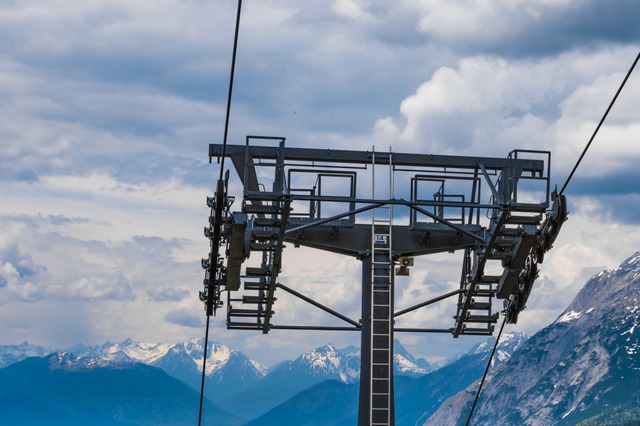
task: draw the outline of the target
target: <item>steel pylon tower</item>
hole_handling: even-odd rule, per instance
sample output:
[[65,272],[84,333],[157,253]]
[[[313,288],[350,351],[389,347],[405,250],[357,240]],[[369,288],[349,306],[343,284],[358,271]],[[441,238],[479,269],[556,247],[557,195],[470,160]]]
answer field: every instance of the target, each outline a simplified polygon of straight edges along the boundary
[[[222,219],[211,218],[204,234],[212,240],[212,247],[224,246],[224,257],[203,259],[205,279],[201,300],[208,306],[221,307],[226,292],[227,329],[261,330],[265,334],[273,330],[348,330],[361,332],[360,394],[358,416],[358,425],[394,425],[393,364],[393,338],[395,332],[421,332],[448,333],[457,338],[463,335],[491,335],[502,310],[508,323],[517,323],[519,313],[525,306],[537,273],[537,266],[551,247],[567,215],[565,197],[550,192],[549,151],[514,150],[505,158],[446,156],[386,152],[335,150],[286,147],[283,137],[248,136],[245,145],[209,145],[209,159],[230,156],[243,187],[241,211],[230,211],[234,198],[228,195],[228,182],[218,183],[216,195],[208,199],[209,206],[223,208]],[[295,290],[295,282],[288,287],[277,280],[282,268],[284,242],[354,257],[362,261],[361,319],[352,319]],[[460,286],[435,298],[398,311],[394,307],[395,272],[406,276],[415,256],[456,251],[463,251]],[[276,324],[273,320],[276,289],[286,292],[307,302],[344,322],[344,326],[324,325]],[[455,299],[455,314],[451,328],[403,328],[395,325],[395,320],[405,314],[450,298]],[[388,171],[388,192],[377,194],[376,169]],[[370,198],[362,198],[358,182],[369,176],[372,182]],[[403,209],[406,224],[394,220],[394,209]],[[405,198],[395,198],[394,187],[400,185]],[[214,241],[214,226],[219,226],[220,241]],[[541,200],[532,201],[531,194],[544,193]],[[495,299],[504,301],[495,311]]]

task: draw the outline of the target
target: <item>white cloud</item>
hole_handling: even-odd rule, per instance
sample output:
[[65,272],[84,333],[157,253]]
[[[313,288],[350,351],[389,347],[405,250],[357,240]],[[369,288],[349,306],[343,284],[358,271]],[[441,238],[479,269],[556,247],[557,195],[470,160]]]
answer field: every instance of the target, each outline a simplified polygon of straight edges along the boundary
[[[605,49],[595,53],[570,53],[553,58],[536,61],[479,56],[462,59],[456,68],[443,67],[438,70],[410,96],[401,103],[399,118],[388,117],[379,119],[374,126],[375,139],[396,141],[395,149],[414,150],[424,147],[433,153],[504,156],[513,148],[552,150],[554,175],[560,177],[566,176],[581,152],[623,78],[621,71],[631,55],[631,49]],[[622,115],[617,118],[612,113],[610,125],[604,128],[592,155],[598,159],[598,167],[586,167],[584,172],[587,176],[593,173],[608,173],[624,164],[636,163],[639,156],[637,144],[628,144],[637,130],[637,125],[627,111],[635,110],[638,97],[633,95],[640,90],[640,83],[635,80],[626,87],[621,104],[614,109]],[[580,105],[590,105],[588,111]],[[615,66],[601,65],[604,61]]]
[[[0,335],[8,343],[32,338],[70,343],[125,339],[168,341],[199,335],[204,313],[196,295],[204,278],[198,262],[209,250],[201,231],[209,213],[203,198],[211,193],[218,165],[206,165],[207,142],[221,142],[236,2],[191,0],[82,2],[21,0],[0,5],[0,45],[5,53],[0,63],[0,137],[3,153],[0,163],[0,304]],[[504,157],[513,148],[551,149],[554,183],[567,175],[637,50],[637,25],[619,17],[626,2],[610,6],[607,17],[595,12],[597,2],[443,2],[338,0],[323,2],[274,1],[246,2],[242,18],[237,72],[231,118],[230,143],[244,143],[244,134],[276,134],[286,136],[288,145],[364,149],[393,145],[395,151]],[[551,321],[595,268],[613,267],[640,246],[640,237],[631,224],[639,218],[619,215],[618,205],[639,206],[632,179],[639,155],[637,142],[640,81],[634,74],[569,190],[572,216],[541,269],[541,277],[518,326],[531,332]],[[358,320],[359,316],[360,262],[305,249],[286,248],[282,282]],[[275,361],[331,341],[338,345],[358,342],[357,333],[334,334],[275,331],[266,336],[226,331],[223,316],[212,320],[216,334],[232,345]],[[459,260],[428,256],[413,269],[411,278],[398,280],[398,309],[457,288]],[[288,324],[301,318],[319,322],[331,317],[279,291],[274,320]],[[422,356],[456,351],[470,340],[408,335],[400,337]],[[401,318],[405,324],[451,326],[454,306],[450,299]],[[587,177],[603,182],[602,194],[615,181],[630,177],[614,196],[602,197],[589,187]],[[240,195],[236,180],[231,192]]]
[[133,293],[128,279],[121,274],[120,270],[114,274],[107,276],[100,276],[84,277],[72,283],[63,290],[69,297],[84,300],[129,300],[133,299]]

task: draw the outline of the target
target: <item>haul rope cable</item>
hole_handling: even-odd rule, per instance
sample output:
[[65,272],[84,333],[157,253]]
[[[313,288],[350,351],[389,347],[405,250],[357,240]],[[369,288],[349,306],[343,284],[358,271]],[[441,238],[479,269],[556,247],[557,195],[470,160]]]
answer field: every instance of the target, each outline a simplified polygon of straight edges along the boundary
[[[201,426],[206,370],[206,364],[210,321],[213,298],[212,291],[214,287],[210,284],[216,278],[218,264],[217,260],[219,253],[220,227],[218,223],[214,228],[214,236],[212,242],[212,253],[210,257],[210,264],[209,268],[212,268],[209,274],[209,281],[207,291],[206,321],[202,371],[199,408],[198,426]],[[227,143],[231,103],[232,98],[239,29],[241,13],[242,0],[238,0],[234,39],[228,93],[221,160],[219,177],[216,188],[219,196],[222,187],[226,147]],[[222,209],[219,205],[215,209]]]
[[640,51],[626,75],[624,79],[604,114],[590,139],[562,188],[559,195],[562,195],[564,191],[579,165],[594,139],[603,123],[617,99],[619,94],[622,90],[640,58]]
[[[640,58],[640,52],[639,52],[617,91],[587,144],[573,168],[570,174],[564,184],[558,195],[562,195],[567,186],[595,138],[598,132],[605,120],[634,69]],[[506,316],[505,316],[494,346],[493,350],[491,354],[486,368],[482,378],[467,420],[466,425],[469,425],[481,391],[498,344],[506,321]]]
[[496,350],[502,333],[505,325],[507,316],[506,315],[503,317],[503,321],[495,342],[493,349],[491,353],[481,381],[479,385],[478,391],[476,393],[472,407],[468,418],[465,426],[469,426],[471,418],[473,413],[481,391],[487,375],[488,371],[490,367]]

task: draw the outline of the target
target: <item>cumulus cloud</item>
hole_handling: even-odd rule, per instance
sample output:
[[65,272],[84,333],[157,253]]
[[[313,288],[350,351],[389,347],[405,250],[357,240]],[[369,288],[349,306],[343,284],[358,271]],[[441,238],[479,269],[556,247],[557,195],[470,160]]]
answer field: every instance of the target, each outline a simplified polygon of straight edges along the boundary
[[23,254],[16,243],[10,244],[8,246],[0,247],[0,284],[0,303],[12,300],[36,300],[43,297],[41,290],[40,282],[47,272],[46,267],[35,262],[30,254]]
[[16,244],[0,252],[0,280],[4,284],[0,286],[0,301],[6,302],[13,301],[65,300],[78,299],[88,301],[111,300],[133,300],[133,293],[127,278],[119,271],[111,275],[107,274],[76,278],[68,282],[55,282],[62,278],[51,275],[45,266],[35,263],[30,254],[22,254]]
[[129,281],[120,271],[117,271],[114,275],[85,277],[79,279],[62,288],[63,293],[68,297],[89,301],[102,300],[132,300],[134,297]]
[[[443,67],[438,70],[411,95],[401,103],[399,118],[387,117],[379,119],[374,126],[374,134],[377,140],[397,140],[396,146],[408,150],[423,147],[434,153],[501,156],[515,148],[551,150],[553,154],[553,175],[559,179],[566,176],[581,152],[621,81],[633,52],[629,49],[604,49],[596,53],[570,53],[536,62],[483,56],[464,58],[455,68]],[[607,127],[603,129],[590,154],[592,164],[580,172],[581,177],[597,174],[601,176],[614,173],[637,177],[636,163],[640,157],[638,144],[629,144],[637,130],[637,125],[627,111],[637,110],[639,84],[633,80],[628,86]],[[590,65],[599,69],[600,75],[587,71]],[[605,59],[616,66],[600,65]]]

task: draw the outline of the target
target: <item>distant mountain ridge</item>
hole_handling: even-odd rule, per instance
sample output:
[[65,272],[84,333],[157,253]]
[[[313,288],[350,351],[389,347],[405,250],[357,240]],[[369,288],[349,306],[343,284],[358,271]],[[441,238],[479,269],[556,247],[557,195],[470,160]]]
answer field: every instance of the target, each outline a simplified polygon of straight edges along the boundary
[[[599,273],[588,281],[569,306],[553,323],[532,337],[488,378],[473,419],[473,425],[516,424],[530,425],[621,424],[640,420],[640,286],[640,251],[626,260],[617,268]],[[427,425],[464,424],[475,389],[469,388],[445,402],[428,420]]]
[[[193,381],[192,375],[200,376],[204,350],[204,338],[194,338],[178,343],[148,343],[127,339],[118,343],[107,342],[101,345],[88,345],[80,344],[64,350],[81,358],[87,357],[116,362],[136,362],[158,367],[188,383]],[[313,375],[327,379],[335,379],[349,384],[359,380],[360,350],[352,345],[339,350],[330,343],[305,353],[293,360],[284,361],[279,366],[287,365],[307,369]],[[222,383],[232,367],[245,370],[244,382],[250,386],[270,373],[269,368],[239,352],[219,342],[209,342],[206,376],[216,383]],[[396,340],[395,344],[394,363],[397,374],[418,377],[434,370],[436,366],[423,359],[417,359],[404,348],[400,342]],[[33,356],[44,356],[57,351],[24,342],[19,345],[0,346],[0,368]],[[227,394],[234,390],[227,388]]]
[[[130,363],[135,362],[157,367],[199,391],[201,380],[201,373],[204,350],[204,338],[193,338],[183,342],[170,344],[137,342],[130,339],[117,343],[107,342],[101,345],[77,345],[64,351],[77,355],[79,359],[99,359],[105,361],[119,363]],[[206,395],[211,398],[242,392],[262,379],[270,369],[240,352],[233,350],[220,342],[209,342],[206,379],[209,385],[205,387]],[[20,345],[0,346],[0,358],[6,366],[32,356],[45,356],[56,351],[24,342]]]
[[[328,380],[350,385],[359,382],[360,354],[360,349],[352,346],[340,349],[329,343],[303,354],[292,360],[282,362],[272,369],[263,379],[247,390],[223,400],[225,408],[231,413],[237,415],[245,414],[251,417],[258,417],[297,394],[309,388]],[[395,341],[394,367],[396,374],[412,377],[419,377],[436,368],[425,359],[417,359],[404,348],[399,341]]]
[[[359,376],[360,350],[352,346],[340,349],[328,344],[307,352],[292,360],[282,362],[271,370],[220,343],[211,343],[208,352],[207,383],[205,388],[207,397],[219,404],[229,415],[248,420],[255,419],[254,424],[267,421],[262,415],[270,411],[272,417],[286,408],[277,407],[290,399],[297,401],[287,407],[298,407],[298,403],[306,404],[311,397],[315,406],[322,410],[318,418],[326,418],[331,415],[339,415],[345,418],[347,412],[356,415],[358,382]],[[122,342],[90,346],[78,345],[64,352],[47,355],[48,362],[58,370],[72,373],[77,370],[88,370],[115,371],[121,369],[135,369],[137,365],[147,365],[161,369],[183,382],[189,384],[195,391],[199,390],[201,372],[197,370],[203,360],[203,339],[192,339],[176,344],[151,344],[127,339]],[[417,359],[396,340],[395,344],[394,363],[397,383],[405,390],[419,385],[425,376],[440,377],[434,365],[423,359]],[[492,346],[490,341],[475,346],[457,361],[472,369],[472,378],[462,377],[464,383],[476,379],[478,369]],[[0,354],[6,351],[7,359],[24,358],[29,355],[47,352],[45,348],[24,344],[0,347]],[[526,337],[522,335],[511,339],[507,336],[500,346],[499,353],[504,349],[505,357],[508,352]],[[339,405],[347,404],[340,414],[323,406],[323,402],[315,399],[325,396]],[[451,375],[445,370],[440,376],[447,378]],[[298,418],[289,412],[291,419]],[[418,415],[425,412],[420,407]],[[21,362],[31,362],[30,358]]]
[[[198,393],[185,384],[157,368],[134,362],[111,361],[99,358],[83,357],[63,352],[55,352],[44,357],[31,357],[0,369],[0,408],[2,424],[27,426],[36,425],[61,426],[100,425],[104,426],[119,425],[175,425],[196,424],[198,416]],[[235,426],[243,424],[245,420],[228,414],[206,398],[203,409],[209,420],[204,424],[222,426]]]
[[[272,426],[323,425],[327,424],[352,425],[357,423],[357,409],[359,388],[357,383],[344,382],[336,378],[319,382],[309,381],[298,387],[303,389],[293,395],[293,390],[275,395],[272,384],[276,382],[276,374],[286,374],[275,369],[256,388],[224,402],[223,406],[230,412],[238,414],[242,407],[257,417],[247,425]],[[413,377],[405,374],[397,374],[395,379],[396,401],[396,425],[415,425],[420,418],[426,418],[437,409],[440,403],[477,380],[482,374],[495,341],[493,338],[474,346],[471,350],[445,366],[425,374]],[[522,333],[506,333],[498,348],[497,364],[505,360],[528,338]],[[297,377],[309,377],[309,372],[299,365],[306,359],[316,359],[316,356],[296,359],[298,366],[294,368],[284,366],[295,372]],[[283,401],[267,411],[259,405],[263,400],[256,399],[260,394],[265,398],[270,398],[272,406],[276,399]],[[396,355],[404,353],[404,348],[396,342]],[[328,349],[324,347],[316,350],[316,354],[323,354]],[[403,363],[396,361],[396,373]],[[405,359],[414,358],[407,353],[401,357]],[[265,395],[267,389],[272,389],[271,394]],[[335,355],[330,357],[335,361]]]
[[0,346],[0,369],[23,360],[29,357],[43,357],[53,352],[54,351],[40,346],[32,345],[25,341],[18,345],[10,345]]

